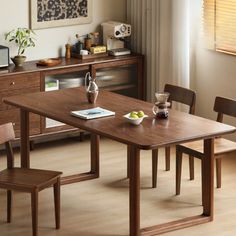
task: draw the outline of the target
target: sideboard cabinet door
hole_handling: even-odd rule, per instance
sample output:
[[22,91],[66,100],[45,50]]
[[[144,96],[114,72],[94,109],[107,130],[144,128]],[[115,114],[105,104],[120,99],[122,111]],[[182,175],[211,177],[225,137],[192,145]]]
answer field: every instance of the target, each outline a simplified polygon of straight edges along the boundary
[[[17,74],[19,75],[1,76],[0,79],[0,124],[11,122],[13,123],[14,128],[16,135],[16,137],[20,137],[20,115],[19,110],[12,106],[6,104],[1,101],[5,97],[17,95],[27,93],[36,92],[40,92],[40,73],[36,72],[35,73]],[[30,114],[30,135],[40,134],[40,116],[36,115]]]

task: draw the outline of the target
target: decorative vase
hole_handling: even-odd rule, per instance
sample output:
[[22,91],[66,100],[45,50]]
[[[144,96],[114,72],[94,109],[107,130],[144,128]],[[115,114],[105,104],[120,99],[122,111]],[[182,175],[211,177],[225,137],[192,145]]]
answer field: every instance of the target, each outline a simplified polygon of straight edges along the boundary
[[86,89],[87,97],[89,103],[94,103],[92,104],[96,103],[96,102],[98,95],[99,92],[97,84],[96,84],[94,79],[92,79],[91,75],[90,77],[90,72],[87,72],[87,73],[85,77],[85,85]]
[[11,58],[11,59],[15,65],[16,66],[23,66],[24,61],[25,63],[26,57],[27,56],[18,56],[20,55],[16,56],[13,58]]

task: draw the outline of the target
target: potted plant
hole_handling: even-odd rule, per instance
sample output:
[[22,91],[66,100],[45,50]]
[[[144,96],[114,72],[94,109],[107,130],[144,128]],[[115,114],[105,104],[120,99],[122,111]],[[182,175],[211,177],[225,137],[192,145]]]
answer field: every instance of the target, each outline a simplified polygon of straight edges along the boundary
[[7,40],[10,42],[14,42],[18,47],[17,54],[18,55],[13,58],[11,58],[11,59],[17,67],[18,66],[22,66],[22,65],[26,59],[26,56],[23,55],[26,49],[30,47],[35,47],[35,40],[33,36],[35,34],[33,30],[26,28],[17,28],[5,34],[5,40]]

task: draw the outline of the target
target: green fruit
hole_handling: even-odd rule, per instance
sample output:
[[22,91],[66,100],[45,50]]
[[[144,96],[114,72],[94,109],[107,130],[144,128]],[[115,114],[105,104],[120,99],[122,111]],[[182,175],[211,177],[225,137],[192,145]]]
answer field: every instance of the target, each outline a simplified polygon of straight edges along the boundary
[[143,117],[145,115],[143,111],[139,111],[137,114],[139,118],[140,116],[140,118]]
[[129,117],[131,118],[135,118],[136,119],[140,117],[136,114],[138,113],[134,111],[130,113]]

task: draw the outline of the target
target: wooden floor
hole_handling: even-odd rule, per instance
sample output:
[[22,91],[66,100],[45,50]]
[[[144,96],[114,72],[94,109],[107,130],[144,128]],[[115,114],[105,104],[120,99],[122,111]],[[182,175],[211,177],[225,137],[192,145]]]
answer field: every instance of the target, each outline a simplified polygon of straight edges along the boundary
[[[103,138],[101,144],[101,178],[70,185],[62,186],[61,230],[54,230],[54,218],[52,189],[47,189],[39,193],[39,235],[48,236],[128,236],[128,182],[126,178],[126,146]],[[147,151],[141,151],[141,225],[144,227],[202,213],[201,201],[199,161],[196,161],[196,181],[188,181],[187,159],[185,158],[183,165],[184,169],[182,184],[182,192],[180,196],[175,196],[175,171],[174,164],[176,159],[172,155],[171,172],[164,171],[163,150],[161,150],[160,163],[158,169],[158,189],[151,189],[151,153]],[[185,236],[197,236],[201,235],[228,236],[236,235],[236,158],[232,157],[223,159],[223,188],[215,190],[215,218],[214,222],[164,234],[168,236],[180,235]],[[65,174],[87,171],[89,167],[89,141],[80,143],[74,139],[67,139],[61,141],[37,144],[35,149],[31,154],[32,167],[64,171]],[[13,220],[11,224],[6,224],[6,198],[5,191],[0,190],[0,236],[7,236],[15,235],[22,236],[31,236],[31,223],[30,200],[29,195],[21,193],[14,193]],[[6,164],[2,153],[0,153],[0,169]],[[16,163],[19,164],[19,154],[16,149]]]

